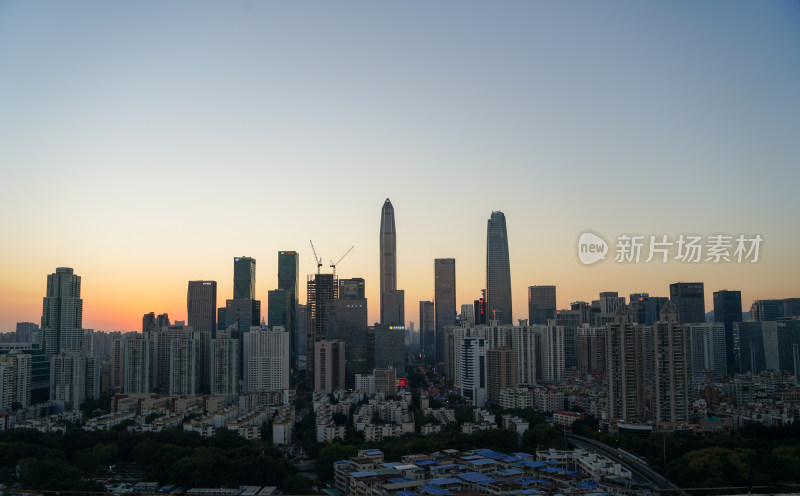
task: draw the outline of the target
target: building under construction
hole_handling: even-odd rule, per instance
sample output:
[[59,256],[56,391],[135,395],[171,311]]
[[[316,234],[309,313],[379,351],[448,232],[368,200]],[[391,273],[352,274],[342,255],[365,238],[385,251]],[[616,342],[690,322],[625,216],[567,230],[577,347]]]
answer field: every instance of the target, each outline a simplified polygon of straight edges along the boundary
[[338,281],[335,274],[316,273],[308,276],[307,289],[307,370],[306,375],[309,386],[313,391],[313,381],[315,369],[314,350],[315,343],[324,339],[326,324],[326,303],[338,298]]

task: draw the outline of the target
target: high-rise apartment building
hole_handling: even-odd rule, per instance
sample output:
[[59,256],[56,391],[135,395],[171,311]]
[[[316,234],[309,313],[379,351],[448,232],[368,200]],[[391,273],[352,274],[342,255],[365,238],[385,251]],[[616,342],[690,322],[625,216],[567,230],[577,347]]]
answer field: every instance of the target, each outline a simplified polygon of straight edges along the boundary
[[19,408],[27,408],[32,404],[31,397],[33,368],[32,370],[32,356],[20,350],[4,355],[0,355],[0,411],[9,411],[13,409],[15,403],[19,404]]
[[606,327],[590,327],[587,325],[577,328],[577,343],[578,367],[582,375],[599,374],[605,372],[606,364]]
[[641,421],[646,420],[645,401],[645,381],[643,349],[644,331],[643,327],[635,323],[633,314],[628,306],[621,306],[615,313],[614,322],[607,325],[606,336],[606,378],[608,393],[608,406],[610,418],[629,421]]
[[200,281],[188,281],[187,302],[188,325],[198,332],[208,331],[213,333],[216,332],[217,326],[216,320],[217,314],[217,285],[216,281]]
[[457,349],[460,357],[458,369],[458,382],[460,395],[467,400],[469,404],[479,407],[486,407],[487,393],[487,378],[486,355],[488,347],[485,338],[474,336],[462,338]]
[[654,374],[655,380],[655,391],[654,418],[658,425],[671,426],[689,422],[692,409],[691,400],[691,383],[692,379],[690,334],[688,325],[679,325],[678,320],[678,309],[673,303],[668,303],[662,308],[660,320],[654,324],[652,329],[654,346],[655,366]]
[[251,329],[250,332],[244,334],[242,341],[243,346],[244,374],[244,392],[262,391],[276,391],[289,389],[289,371],[290,336],[287,330],[277,327],[272,329],[263,328]]
[[339,340],[321,340],[314,342],[314,351],[316,366],[314,372],[315,376],[314,381],[315,387],[314,391],[323,391],[329,394],[338,389],[345,388],[345,352],[346,343]]
[[500,400],[500,391],[507,388],[517,387],[516,355],[515,351],[509,346],[503,346],[496,349],[489,349],[486,353],[486,359],[488,371],[487,376],[487,399],[490,404],[499,404]]
[[493,211],[487,223],[486,287],[488,320],[497,320],[500,324],[513,323],[511,288],[510,267],[506,221],[504,214],[499,211]]
[[670,284],[670,301],[676,305],[678,312],[679,323],[683,324],[692,323],[702,323],[706,321],[705,313],[704,284],[701,282],[679,282]]
[[559,382],[563,381],[565,368],[564,330],[563,326],[556,325],[552,320],[548,325],[535,326],[537,337],[538,363],[541,364],[541,380],[551,382]]
[[446,326],[454,326],[456,323],[456,284],[455,259],[451,258],[445,259],[434,259],[434,265],[435,287],[434,287],[436,356],[435,361],[439,363],[444,361],[444,330]]
[[82,315],[83,303],[80,295],[81,285],[81,277],[74,274],[73,268],[59,267],[56,272],[47,276],[47,282],[46,295],[43,299],[43,310],[41,322],[41,331],[43,335],[42,346],[47,357],[65,351],[80,351],[83,343]]
[[210,391],[212,396],[218,396],[235,397],[239,392],[239,382],[238,378],[240,354],[240,341],[232,337],[230,331],[221,331],[211,343],[211,349],[212,363],[210,373]]
[[136,336],[127,336],[119,340],[120,350],[123,366],[123,377],[121,383],[121,391],[127,394],[136,393],[150,393],[153,389],[154,352],[153,341],[140,334]]
[[555,320],[556,304],[556,286],[552,285],[541,285],[539,286],[530,286],[528,289],[528,307],[529,323],[532,325],[543,325],[547,324],[549,320]]

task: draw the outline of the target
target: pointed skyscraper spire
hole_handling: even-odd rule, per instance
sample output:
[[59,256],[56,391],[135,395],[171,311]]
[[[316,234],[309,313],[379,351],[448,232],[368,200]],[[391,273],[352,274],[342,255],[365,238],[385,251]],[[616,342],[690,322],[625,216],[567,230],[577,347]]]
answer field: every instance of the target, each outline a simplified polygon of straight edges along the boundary
[[404,292],[397,290],[397,268],[396,245],[396,235],[394,211],[391,201],[387,198],[382,208],[380,232],[380,289],[381,323],[391,325],[404,325]]
[[510,273],[510,268],[506,221],[504,214],[499,211],[493,211],[488,221],[487,230],[486,284],[486,307],[490,319],[495,319],[502,324],[513,324]]

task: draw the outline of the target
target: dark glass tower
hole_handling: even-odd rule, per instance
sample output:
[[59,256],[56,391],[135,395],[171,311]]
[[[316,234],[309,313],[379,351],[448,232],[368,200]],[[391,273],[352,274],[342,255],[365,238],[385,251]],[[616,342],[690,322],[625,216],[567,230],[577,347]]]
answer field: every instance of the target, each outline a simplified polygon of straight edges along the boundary
[[742,314],[741,291],[736,291],[722,290],[713,293],[714,313],[714,321],[717,323],[724,323],[725,328],[726,360],[728,373],[731,374],[738,369],[735,351],[734,328],[734,323],[742,322]]
[[486,286],[487,292],[487,308],[489,320],[496,320],[501,324],[513,324],[511,291],[510,268],[507,233],[506,220],[502,212],[496,211],[491,213],[487,226]]
[[297,312],[298,298],[297,291],[299,279],[299,254],[295,251],[278,251],[278,290],[282,290],[286,292],[286,296],[287,306],[285,312],[286,314],[284,328],[290,332],[290,365],[293,371],[296,366],[298,357],[297,340],[296,336],[299,332],[305,335],[305,329],[299,329],[297,323]]
[[705,315],[704,286],[702,282],[679,282],[670,284],[670,300],[678,309],[679,324],[696,323],[705,323]]
[[249,299],[256,300],[255,283],[255,270],[256,260],[249,257],[234,257],[234,286],[233,299]]
[[436,363],[440,363],[444,361],[444,328],[447,326],[456,326],[456,286],[455,259],[451,258],[447,259],[434,259],[435,277],[434,302],[435,308],[435,339],[436,355],[435,359]]
[[217,285],[216,281],[188,281],[187,302],[188,324],[194,331],[201,332],[210,331],[214,336],[217,326],[216,320],[217,314]]
[[529,323],[532,325],[546,325],[548,320],[554,320],[556,308],[556,286],[549,285],[547,286],[530,286],[528,289]]

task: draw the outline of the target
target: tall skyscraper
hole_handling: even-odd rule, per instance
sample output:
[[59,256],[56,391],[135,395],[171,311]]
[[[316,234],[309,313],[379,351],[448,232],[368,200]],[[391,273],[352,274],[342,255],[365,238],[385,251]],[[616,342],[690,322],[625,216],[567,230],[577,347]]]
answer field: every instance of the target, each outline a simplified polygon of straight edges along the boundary
[[545,325],[550,320],[555,319],[556,303],[556,286],[550,285],[542,286],[529,286],[528,291],[529,324],[534,325]]
[[683,324],[692,323],[702,323],[706,321],[705,312],[704,285],[702,282],[679,282],[670,284],[670,301],[676,305],[678,312],[679,323]]
[[742,312],[741,291],[721,290],[713,293],[714,315],[714,322],[724,324],[724,331],[726,355],[726,367],[728,374],[738,370],[735,352],[734,334],[733,329],[735,323],[742,321]]
[[394,209],[389,199],[387,198],[382,208],[381,214],[380,235],[380,305],[381,323],[390,324],[394,322],[386,322],[383,317],[397,314],[397,311],[391,311],[387,308],[384,294],[393,291],[397,290],[396,226],[395,226]]
[[247,299],[256,300],[256,260],[249,257],[234,257],[234,286],[233,299]]
[[436,343],[435,339],[436,333],[436,322],[434,310],[434,301],[419,301],[420,344],[422,352],[426,360],[435,360],[436,356]]
[[346,342],[345,363],[345,383],[348,388],[354,388],[355,374],[369,374],[374,366],[370,361],[371,352],[369,348],[367,328],[368,328],[367,298],[343,298],[327,301],[326,316],[326,327],[324,338],[329,341],[338,340]]
[[487,292],[487,300],[488,320],[496,320],[502,324],[513,324],[510,267],[508,245],[506,221],[504,214],[499,211],[493,211],[487,223],[486,288]]
[[434,292],[435,314],[435,324],[436,328],[435,332],[436,354],[435,362],[439,363],[444,361],[444,330],[446,326],[454,326],[456,323],[456,286],[455,259],[451,258],[434,260],[435,284]]
[[44,338],[41,344],[47,357],[59,353],[63,350],[80,351],[83,341],[82,316],[83,302],[80,296],[81,277],[74,274],[73,269],[65,267],[58,267],[55,273],[48,275],[46,295],[43,299],[43,312],[41,322],[41,327]]
[[267,323],[269,327],[280,326],[290,330],[289,314],[290,296],[286,290],[280,289],[268,291],[268,298]]
[[406,378],[404,340],[405,332],[402,327],[396,327],[383,324],[376,324],[372,330],[374,346],[373,356],[374,358],[374,368],[383,369],[391,367],[395,369],[397,378]]
[[216,281],[188,281],[187,302],[188,324],[194,331],[203,332],[211,332],[212,334],[216,332],[217,294],[217,285]]
[[323,339],[325,335],[328,303],[338,298],[338,282],[335,274],[326,274],[317,273],[308,276],[307,287],[307,302],[306,306],[307,318],[307,377],[308,382],[315,380],[315,343]]
[[299,273],[299,254],[295,251],[278,251],[278,289],[286,291],[288,304],[285,328],[290,334],[290,364],[293,370],[296,366],[299,354],[297,346],[297,335],[300,334],[305,340],[305,328],[298,327],[297,316]]

